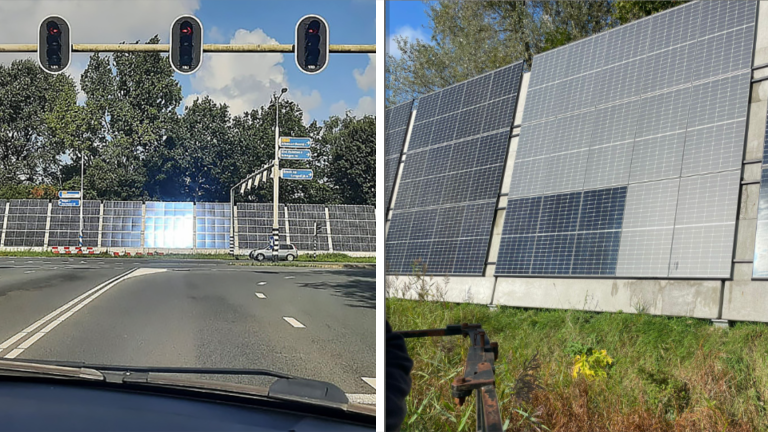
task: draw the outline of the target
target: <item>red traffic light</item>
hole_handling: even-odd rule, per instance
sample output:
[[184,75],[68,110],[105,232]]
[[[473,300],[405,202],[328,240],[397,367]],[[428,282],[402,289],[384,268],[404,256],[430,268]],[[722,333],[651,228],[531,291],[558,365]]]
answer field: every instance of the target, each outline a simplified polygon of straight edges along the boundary
[[47,29],[49,34],[52,35],[57,35],[61,32],[60,31],[58,24],[54,21],[49,21],[47,24]]
[[181,24],[180,29],[182,34],[187,35],[192,35],[193,33],[193,29],[192,25],[189,21],[185,21]]

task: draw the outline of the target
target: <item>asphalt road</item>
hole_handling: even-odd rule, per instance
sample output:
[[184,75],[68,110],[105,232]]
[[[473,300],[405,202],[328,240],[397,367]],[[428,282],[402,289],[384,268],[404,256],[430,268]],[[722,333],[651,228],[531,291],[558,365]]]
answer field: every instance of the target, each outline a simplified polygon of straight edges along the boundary
[[[330,269],[232,266],[227,262],[187,260],[138,262],[134,259],[83,259],[74,258],[0,258],[0,357],[10,358],[79,361],[88,363],[125,365],[263,368],[334,383],[350,395],[375,394],[375,377],[375,271],[364,269]],[[263,378],[217,376],[205,378],[258,385],[269,384]]]

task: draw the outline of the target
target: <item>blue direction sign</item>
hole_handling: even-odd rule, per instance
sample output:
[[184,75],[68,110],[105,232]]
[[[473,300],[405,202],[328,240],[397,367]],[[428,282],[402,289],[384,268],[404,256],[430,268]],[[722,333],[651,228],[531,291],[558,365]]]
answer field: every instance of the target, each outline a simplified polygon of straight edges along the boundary
[[311,160],[311,151],[303,149],[280,149],[279,155],[280,159],[291,160]]
[[310,148],[312,143],[311,138],[301,137],[280,137],[279,143],[280,147],[289,148]]
[[310,169],[281,169],[281,178],[285,179],[308,180],[313,180],[313,171]]
[[58,194],[59,198],[80,198],[80,191],[59,191]]
[[79,207],[80,205],[80,199],[59,199],[58,202],[58,206],[63,207],[68,207],[72,206],[75,207]]

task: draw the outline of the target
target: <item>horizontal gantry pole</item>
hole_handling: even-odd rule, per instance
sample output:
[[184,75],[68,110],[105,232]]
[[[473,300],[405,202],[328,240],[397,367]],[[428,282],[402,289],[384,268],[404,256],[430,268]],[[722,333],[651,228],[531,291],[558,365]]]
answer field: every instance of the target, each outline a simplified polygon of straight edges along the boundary
[[[203,53],[294,53],[294,44],[272,45],[242,44],[203,44]],[[72,52],[170,52],[170,44],[72,44]],[[335,45],[331,44],[328,49],[332,53],[376,53],[376,45]],[[37,44],[0,44],[0,52],[18,53],[27,52],[37,52]]]

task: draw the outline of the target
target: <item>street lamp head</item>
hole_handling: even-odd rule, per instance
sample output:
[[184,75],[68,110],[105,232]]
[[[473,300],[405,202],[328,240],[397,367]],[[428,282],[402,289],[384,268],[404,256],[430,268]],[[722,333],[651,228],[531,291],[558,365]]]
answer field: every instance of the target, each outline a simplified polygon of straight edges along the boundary
[[282,88],[281,90],[281,94],[283,94],[287,92],[289,90],[286,88]]

